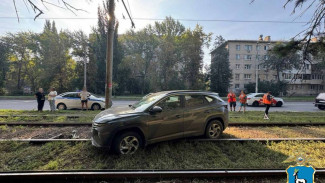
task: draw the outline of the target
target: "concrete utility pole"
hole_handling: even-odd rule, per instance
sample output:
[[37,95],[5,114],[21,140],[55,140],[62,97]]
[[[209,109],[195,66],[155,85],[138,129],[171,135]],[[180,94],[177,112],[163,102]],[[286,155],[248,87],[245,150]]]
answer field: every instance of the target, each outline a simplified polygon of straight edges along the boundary
[[257,48],[256,46],[257,50],[257,54],[256,58],[257,62],[255,65],[256,69],[255,73],[256,83],[255,93],[258,93],[258,72],[259,58],[259,48],[260,50],[259,44],[259,40],[257,43]]
[[113,68],[112,70],[113,62],[113,47],[114,31],[115,17],[114,13],[115,9],[115,4],[114,0],[106,0],[109,1],[108,14],[109,19],[108,22],[107,44],[106,63],[106,74],[105,93],[105,107],[106,109],[111,107],[112,102],[112,76]]
[[85,55],[84,58],[84,86],[86,89],[86,83],[87,71],[86,73],[87,69],[87,59]]

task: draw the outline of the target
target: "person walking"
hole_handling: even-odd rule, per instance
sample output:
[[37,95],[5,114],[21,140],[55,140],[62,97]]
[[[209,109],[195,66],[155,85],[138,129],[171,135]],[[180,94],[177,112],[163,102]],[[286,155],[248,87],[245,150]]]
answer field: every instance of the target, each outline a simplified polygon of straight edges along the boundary
[[271,92],[270,91],[268,92],[265,94],[264,94],[263,98],[263,102],[266,107],[265,112],[264,119],[268,119],[269,121],[268,112],[271,106],[272,100]]
[[83,89],[79,94],[79,95],[81,99],[82,110],[84,109],[84,105],[86,106],[86,110],[88,110],[88,98],[90,95],[90,94],[87,90],[85,86]]
[[37,99],[38,107],[38,111],[41,112],[43,111],[44,104],[45,100],[45,96],[43,88],[39,88],[38,92],[34,94],[36,95],[34,95]]
[[56,93],[55,88],[51,88],[49,93],[48,95],[48,99],[50,107],[50,111],[53,112],[55,111],[55,98],[57,95],[57,91]]
[[236,106],[236,97],[235,93],[231,90],[228,94],[227,99],[228,97],[228,102],[230,105],[230,109],[232,112],[232,106],[235,112]]
[[244,91],[242,89],[240,96],[239,97],[240,103],[240,107],[238,112],[240,112],[243,106],[243,113],[245,113],[246,107],[247,97]]

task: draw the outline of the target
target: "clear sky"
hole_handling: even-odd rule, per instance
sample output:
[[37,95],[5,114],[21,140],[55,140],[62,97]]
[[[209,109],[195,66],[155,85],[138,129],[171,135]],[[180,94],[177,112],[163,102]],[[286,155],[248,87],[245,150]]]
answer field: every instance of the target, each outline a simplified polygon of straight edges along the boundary
[[[286,21],[305,22],[309,20],[315,8],[313,7],[305,13],[303,17],[298,17],[305,7],[298,8],[295,14],[291,14],[293,9],[293,3],[288,5],[284,10],[283,6],[286,0],[256,0],[252,4],[250,0],[124,0],[127,6],[130,5],[131,13],[133,18],[156,18],[161,19],[167,16],[171,16],[176,19],[189,19],[200,20],[204,19],[233,20],[250,20],[257,21],[261,20],[272,21]],[[221,35],[226,39],[257,39],[261,33],[265,36],[270,35],[272,40],[287,40],[293,37],[301,31],[306,28],[306,24],[296,23],[277,23],[235,22],[197,21],[180,21],[188,28],[194,28],[197,23],[203,26],[205,32],[212,32],[214,36]],[[41,7],[45,14],[40,16],[42,18],[95,18],[93,19],[55,19],[56,25],[58,29],[81,30],[90,33],[92,27],[96,26],[97,10],[98,6],[102,6],[102,0],[65,0],[77,8],[85,9],[88,13],[79,11],[75,15],[68,10],[63,9],[47,4],[43,5],[40,0],[31,0]],[[44,19],[38,19],[35,21],[32,19],[21,19],[19,23],[16,18],[7,18],[10,17],[16,17],[13,0],[0,0],[0,35],[4,35],[7,32],[28,31],[41,32],[45,21]],[[123,7],[121,0],[116,1],[117,5],[115,14],[120,23],[119,33],[123,33],[131,27],[130,21],[122,19],[122,14],[127,18],[127,14]],[[35,15],[30,7],[27,9],[23,0],[16,0],[19,17],[34,17]],[[148,24],[155,22],[150,20],[134,20],[137,29],[141,29]],[[210,63],[210,56],[209,53],[212,47],[203,49],[205,52],[204,63]],[[58,0],[47,0],[47,2],[58,4]],[[59,5],[64,6],[61,1]]]

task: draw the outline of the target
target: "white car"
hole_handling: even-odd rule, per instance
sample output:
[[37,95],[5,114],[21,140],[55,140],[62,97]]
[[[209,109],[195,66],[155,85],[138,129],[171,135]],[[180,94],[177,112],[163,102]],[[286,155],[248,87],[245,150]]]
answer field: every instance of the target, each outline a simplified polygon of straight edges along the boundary
[[[263,101],[263,97],[265,93],[251,93],[247,95],[247,105],[248,105],[256,107],[264,105]],[[284,105],[284,102],[282,98],[274,97],[273,96],[272,102],[272,106],[280,107]]]
[[[57,108],[57,109],[61,110],[72,109],[81,109],[81,100],[78,94],[80,93],[78,92],[68,92],[61,94],[56,97],[55,98],[55,104]],[[88,108],[94,110],[100,110],[105,108],[105,99],[100,97],[94,96],[96,95],[91,94],[89,98],[88,96]]]

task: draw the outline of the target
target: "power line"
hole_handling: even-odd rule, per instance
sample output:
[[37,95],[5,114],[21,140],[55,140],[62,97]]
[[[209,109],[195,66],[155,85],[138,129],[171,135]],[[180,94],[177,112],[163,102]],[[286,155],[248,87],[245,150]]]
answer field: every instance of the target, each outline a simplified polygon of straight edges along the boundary
[[[295,24],[305,24],[310,22],[298,21],[287,21],[267,20],[246,20],[226,19],[180,19],[174,18],[175,20],[182,21],[204,22],[230,22],[249,23],[276,23]],[[62,19],[81,20],[89,19],[89,20],[93,19],[97,19],[99,18],[91,17],[39,17],[36,19],[58,19],[58,20]],[[164,18],[128,18],[131,20],[135,20],[154,21],[162,21],[166,19]],[[17,19],[17,17],[0,17],[0,19]],[[20,17],[20,19],[35,19],[32,17]]]
[[130,12],[132,18],[132,14],[129,2],[129,0],[127,0],[128,7]]
[[133,28],[135,28],[135,25],[133,21],[127,8],[124,2],[124,0],[122,0],[123,6],[124,4],[125,10],[126,10],[130,20],[131,20],[132,29]]

